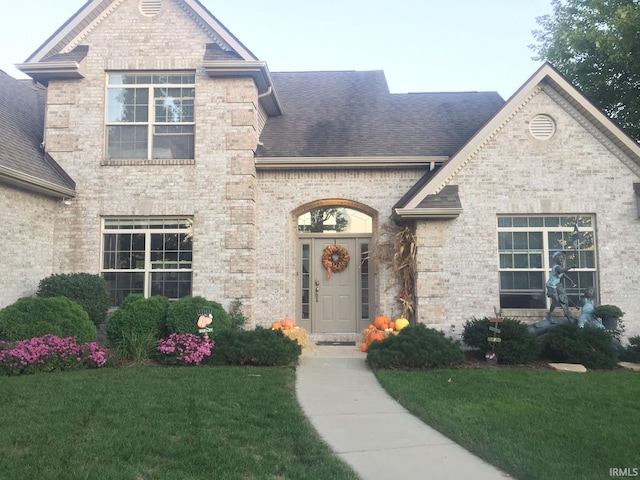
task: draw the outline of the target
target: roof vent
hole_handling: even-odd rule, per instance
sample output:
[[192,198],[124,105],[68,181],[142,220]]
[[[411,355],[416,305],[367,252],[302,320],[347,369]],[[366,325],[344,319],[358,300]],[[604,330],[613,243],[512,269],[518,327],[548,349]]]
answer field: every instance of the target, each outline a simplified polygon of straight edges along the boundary
[[151,17],[155,16],[160,12],[162,5],[162,0],[139,0],[139,9],[141,14],[147,17]]
[[529,127],[530,132],[533,137],[539,140],[548,140],[555,134],[556,130],[556,125],[554,121],[550,116],[541,114],[542,115],[536,115],[531,121]]

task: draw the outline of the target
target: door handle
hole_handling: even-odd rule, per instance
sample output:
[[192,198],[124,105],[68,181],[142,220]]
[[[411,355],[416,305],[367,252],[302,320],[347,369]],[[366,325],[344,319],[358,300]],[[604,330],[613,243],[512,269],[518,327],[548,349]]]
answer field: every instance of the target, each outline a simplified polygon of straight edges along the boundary
[[317,280],[315,280],[315,295],[316,303],[318,303],[319,297],[319,286],[320,282]]

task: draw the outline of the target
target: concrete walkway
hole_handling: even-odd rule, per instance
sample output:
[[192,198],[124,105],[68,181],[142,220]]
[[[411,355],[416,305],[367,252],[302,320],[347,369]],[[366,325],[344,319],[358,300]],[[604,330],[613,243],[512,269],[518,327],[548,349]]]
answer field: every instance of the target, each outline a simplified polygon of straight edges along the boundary
[[303,350],[297,370],[296,391],[303,410],[317,431],[339,457],[351,465],[363,480],[412,480],[417,479],[442,480],[490,480],[503,479],[509,476],[473,455],[408,412],[384,391],[365,362],[365,354],[353,346],[311,346]]

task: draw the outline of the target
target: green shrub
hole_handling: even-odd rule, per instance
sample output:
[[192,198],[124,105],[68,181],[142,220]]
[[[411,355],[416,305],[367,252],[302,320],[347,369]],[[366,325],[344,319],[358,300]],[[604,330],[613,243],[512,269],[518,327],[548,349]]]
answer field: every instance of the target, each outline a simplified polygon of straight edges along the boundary
[[368,349],[366,360],[369,365],[374,368],[399,368],[414,369],[441,368],[457,366],[463,363],[465,359],[459,343],[446,337],[443,333],[420,324],[413,326],[409,326],[400,331],[398,335],[391,335],[381,342],[373,342]]
[[133,359],[138,361],[148,358],[153,354],[159,339],[164,334],[167,312],[171,302],[164,296],[155,296],[145,299],[142,294],[129,294],[121,305],[114,313],[106,324],[106,333],[109,344],[116,352],[119,357]]
[[232,302],[228,315],[232,329],[239,330],[243,328],[246,323],[247,319],[245,315],[242,310],[242,304],[241,300],[237,299]]
[[231,329],[231,324],[228,316],[225,310],[219,303],[211,301],[199,296],[189,296],[181,298],[177,301],[172,303],[167,314],[167,326],[165,334],[178,333],[187,333],[198,334],[199,330],[197,324],[198,319],[201,312],[212,313],[213,317],[213,321],[209,328],[213,329],[209,335],[214,339],[219,333]]
[[11,342],[39,337],[49,334],[62,338],[71,337],[76,337],[79,344],[96,341],[97,328],[91,321],[86,311],[77,303],[65,297],[50,297],[46,298],[32,297],[23,297],[13,304],[6,307],[0,311],[0,340]]
[[610,369],[616,366],[618,359],[618,353],[613,342],[614,337],[610,332],[587,325],[583,328],[570,324],[562,324],[550,330],[545,336],[543,342],[543,356],[548,359],[556,361],[581,364],[590,369]]
[[247,331],[241,330],[229,330],[222,332],[215,337],[216,344],[209,358],[205,360],[216,365],[242,365],[265,366],[285,366],[296,362],[301,353],[301,347],[296,341],[286,337],[281,331],[258,327],[254,330]]
[[624,350],[622,357],[624,361],[639,363],[640,361],[640,336],[629,337],[629,344]]
[[[498,325],[500,334],[494,334],[488,327],[496,325],[487,317],[480,319],[475,319],[465,322],[462,338],[464,344],[474,349],[480,350],[484,354],[490,351],[495,351],[499,363],[512,365],[532,363],[540,356],[540,345],[535,334],[529,331],[528,326],[519,320],[505,317]],[[494,348],[488,340],[489,336],[499,336],[502,342],[496,343]]]
[[91,320],[97,328],[105,321],[109,306],[109,296],[106,282],[101,276],[85,273],[74,273],[70,274],[62,274],[50,276],[40,281],[37,293],[38,297],[52,297],[63,296],[75,301],[87,312]]

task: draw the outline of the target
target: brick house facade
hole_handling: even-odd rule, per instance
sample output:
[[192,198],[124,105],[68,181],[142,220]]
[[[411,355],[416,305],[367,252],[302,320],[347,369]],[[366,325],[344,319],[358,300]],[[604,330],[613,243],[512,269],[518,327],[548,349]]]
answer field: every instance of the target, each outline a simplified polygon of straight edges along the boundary
[[[355,334],[377,314],[399,317],[398,289],[390,270],[367,256],[389,226],[410,226],[417,236],[416,320],[452,334],[460,333],[466,319],[491,315],[500,307],[505,315],[536,321],[548,308],[543,286],[553,251],[568,250],[577,266],[575,301],[587,286],[596,286],[599,302],[617,304],[626,314],[627,334],[640,334],[636,281],[640,266],[638,204],[634,186],[640,182],[640,148],[549,65],[545,65],[507,102],[494,93],[390,95],[382,72],[320,72],[272,73],[197,0],[90,0],[19,67],[39,83],[30,85],[0,74],[3,93],[34,102],[28,124],[17,122],[19,106],[4,104],[2,128],[16,139],[0,156],[0,204],[2,216],[0,307],[35,292],[40,279],[57,272],[98,272],[108,278],[114,306],[130,291],[170,296],[199,295],[226,305],[239,298],[253,326],[292,316],[316,335]],[[351,258],[348,269],[329,278],[319,262],[324,247],[329,244],[347,245]],[[368,226],[358,230],[330,225],[303,227],[303,216],[333,209],[355,224],[358,215]],[[37,124],[45,126],[38,139]]]

